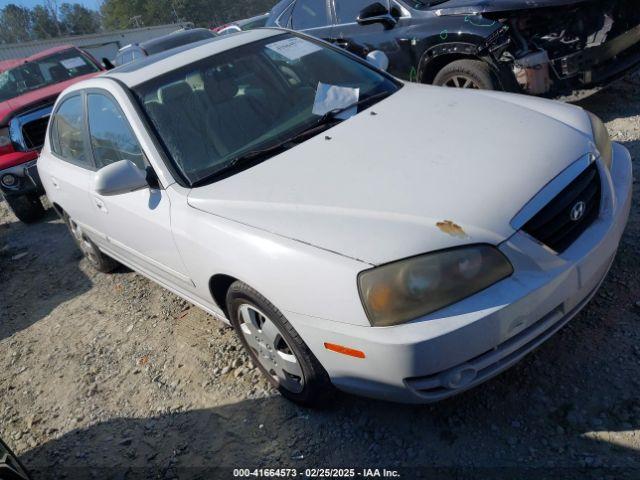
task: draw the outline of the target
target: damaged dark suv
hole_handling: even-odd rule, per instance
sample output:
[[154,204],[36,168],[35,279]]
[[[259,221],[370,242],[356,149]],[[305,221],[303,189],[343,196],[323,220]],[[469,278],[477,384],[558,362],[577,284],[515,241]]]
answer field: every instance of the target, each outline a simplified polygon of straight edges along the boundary
[[552,97],[570,95],[597,88],[640,66],[640,9],[635,0],[327,0],[282,0],[271,12],[268,25],[304,31],[365,57],[374,50],[381,50],[390,58],[389,71],[397,77],[412,81],[457,87],[503,90]]

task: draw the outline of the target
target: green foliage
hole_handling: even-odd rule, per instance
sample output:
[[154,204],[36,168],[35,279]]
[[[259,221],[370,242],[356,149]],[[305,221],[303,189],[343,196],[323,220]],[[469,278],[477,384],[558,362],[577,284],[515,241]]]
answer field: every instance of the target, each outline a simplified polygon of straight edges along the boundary
[[31,10],[32,32],[32,37],[39,39],[52,38],[61,35],[61,28],[56,16],[52,12],[51,10],[41,5],[37,5]]
[[192,22],[197,26],[209,27],[260,14],[269,11],[277,0],[104,0],[100,12],[96,12],[76,3],[66,3],[58,4],[58,0],[42,0],[42,5],[37,5],[31,9],[10,3],[0,10],[0,43],[16,43],[68,35],[78,35],[95,33],[101,30],[114,30],[181,22]]
[[31,38],[30,34],[32,24],[30,12],[28,8],[19,6],[14,4],[10,4],[1,10],[0,15],[0,37],[4,43],[15,43],[29,41]]
[[268,12],[278,0],[104,0],[101,11],[106,29],[129,28],[137,26],[149,26],[177,22],[192,22],[197,26],[212,26]]
[[101,19],[99,13],[88,9],[78,4],[63,3],[60,7],[60,20],[64,33],[71,35],[78,35],[94,33],[100,29],[101,25]]
[[77,35],[94,33],[101,30],[101,18],[99,13],[76,3],[63,3],[58,5],[57,0],[45,0],[42,5],[37,5],[32,9],[13,4],[9,4],[0,10],[0,43],[16,43],[62,36],[67,35]]

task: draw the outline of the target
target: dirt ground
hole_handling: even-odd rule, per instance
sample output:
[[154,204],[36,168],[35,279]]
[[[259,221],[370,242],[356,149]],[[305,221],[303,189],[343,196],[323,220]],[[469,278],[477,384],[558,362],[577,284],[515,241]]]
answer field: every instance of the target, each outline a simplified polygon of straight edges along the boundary
[[[325,467],[330,466],[443,467],[444,478],[452,478],[454,472],[481,473],[481,478],[523,478],[525,466],[534,478],[582,478],[595,471],[599,478],[640,478],[640,191],[636,172],[634,209],[613,269],[593,302],[567,327],[513,369],[461,396],[430,406],[404,406],[341,395],[327,410],[311,411],[294,406],[273,392],[248,363],[232,330],[144,278],[124,268],[112,275],[96,274],[81,257],[63,223],[50,211],[45,220],[29,227],[18,222],[0,202],[0,436],[12,446],[37,478],[112,478],[196,476],[203,478],[230,478],[230,471],[199,470],[192,467]],[[640,77],[635,75],[580,103],[606,120],[612,136],[640,159]],[[417,478],[418,472],[405,474],[403,478]]]

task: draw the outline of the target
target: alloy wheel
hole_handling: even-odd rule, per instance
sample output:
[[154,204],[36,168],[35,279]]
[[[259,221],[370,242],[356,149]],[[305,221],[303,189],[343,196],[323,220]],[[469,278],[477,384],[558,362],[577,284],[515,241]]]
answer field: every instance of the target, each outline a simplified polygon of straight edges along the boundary
[[285,339],[277,325],[263,313],[252,305],[243,304],[238,307],[239,324],[242,334],[253,354],[265,371],[282,387],[294,393],[300,393],[304,388],[304,373],[297,357]]
[[463,75],[455,75],[446,81],[444,85],[448,87],[463,88],[476,89],[480,89],[476,82],[471,78]]

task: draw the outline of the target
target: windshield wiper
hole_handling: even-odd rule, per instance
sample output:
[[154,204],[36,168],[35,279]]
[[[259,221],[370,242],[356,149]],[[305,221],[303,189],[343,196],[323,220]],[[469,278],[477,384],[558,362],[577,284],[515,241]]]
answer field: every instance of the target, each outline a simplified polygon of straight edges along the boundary
[[342,122],[345,119],[337,118],[340,114],[351,109],[360,107],[376,100],[381,100],[387,97],[394,92],[384,91],[366,97],[358,101],[344,107],[336,108],[329,111],[324,114],[315,122],[309,127],[300,132],[293,137],[283,142],[284,143],[297,143],[333,126],[338,123]]
[[272,156],[287,149],[286,142],[283,142],[261,149],[249,151],[232,159],[225,168],[224,171],[238,167],[244,164],[259,161],[268,156]]

